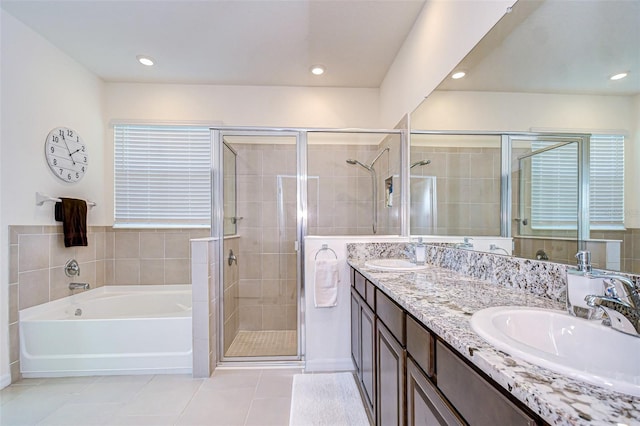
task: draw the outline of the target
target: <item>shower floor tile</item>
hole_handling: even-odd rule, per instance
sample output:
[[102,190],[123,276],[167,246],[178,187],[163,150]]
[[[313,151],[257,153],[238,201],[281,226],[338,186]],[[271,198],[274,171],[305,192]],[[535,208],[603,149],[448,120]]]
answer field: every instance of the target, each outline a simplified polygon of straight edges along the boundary
[[276,331],[239,331],[236,337],[225,354],[228,357],[257,357],[280,356],[295,356],[297,353],[297,332],[294,330]]

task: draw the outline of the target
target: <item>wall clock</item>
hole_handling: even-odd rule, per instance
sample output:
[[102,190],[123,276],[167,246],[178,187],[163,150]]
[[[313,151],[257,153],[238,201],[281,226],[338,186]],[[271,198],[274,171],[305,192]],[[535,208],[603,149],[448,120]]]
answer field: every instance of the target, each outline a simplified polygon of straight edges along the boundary
[[48,164],[54,175],[63,181],[68,182],[77,182],[83,177],[87,170],[88,164],[88,154],[86,145],[80,135],[72,129],[65,127],[57,127],[50,131],[45,142],[45,154]]

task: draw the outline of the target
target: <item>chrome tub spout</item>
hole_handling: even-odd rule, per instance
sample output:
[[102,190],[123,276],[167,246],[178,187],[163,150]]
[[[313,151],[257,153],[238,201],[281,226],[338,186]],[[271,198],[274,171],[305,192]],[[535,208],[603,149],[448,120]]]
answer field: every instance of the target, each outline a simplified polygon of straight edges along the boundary
[[90,284],[88,283],[77,283],[73,282],[69,284],[69,289],[72,290],[82,289],[83,290],[87,290],[90,288]]

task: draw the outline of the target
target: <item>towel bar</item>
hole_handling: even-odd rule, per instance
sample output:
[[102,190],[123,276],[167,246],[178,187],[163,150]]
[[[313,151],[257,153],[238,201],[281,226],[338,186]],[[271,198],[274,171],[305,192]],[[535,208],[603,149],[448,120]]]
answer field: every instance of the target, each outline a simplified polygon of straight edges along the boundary
[[[54,198],[47,195],[45,195],[39,192],[36,192],[36,205],[41,206],[46,202],[60,202],[62,201],[58,198]],[[96,203],[92,201],[86,200],[87,205],[88,207],[92,207],[96,206]]]
[[335,251],[329,247],[328,246],[327,244],[324,244],[320,247],[322,248],[318,250],[315,255],[314,260],[317,260],[318,254],[323,251],[328,251],[332,252],[336,259],[337,261],[338,257]]

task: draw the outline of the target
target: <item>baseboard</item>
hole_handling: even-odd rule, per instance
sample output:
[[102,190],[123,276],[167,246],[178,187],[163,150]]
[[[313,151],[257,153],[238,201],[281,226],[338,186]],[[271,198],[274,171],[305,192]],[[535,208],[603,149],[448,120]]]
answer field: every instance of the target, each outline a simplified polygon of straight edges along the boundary
[[10,385],[11,383],[11,375],[9,374],[5,374],[0,377],[0,389],[2,389]]
[[325,372],[329,371],[333,372],[340,371],[354,371],[355,369],[353,362],[350,358],[345,358],[341,359],[326,359],[310,360],[306,360],[305,365],[305,372]]

